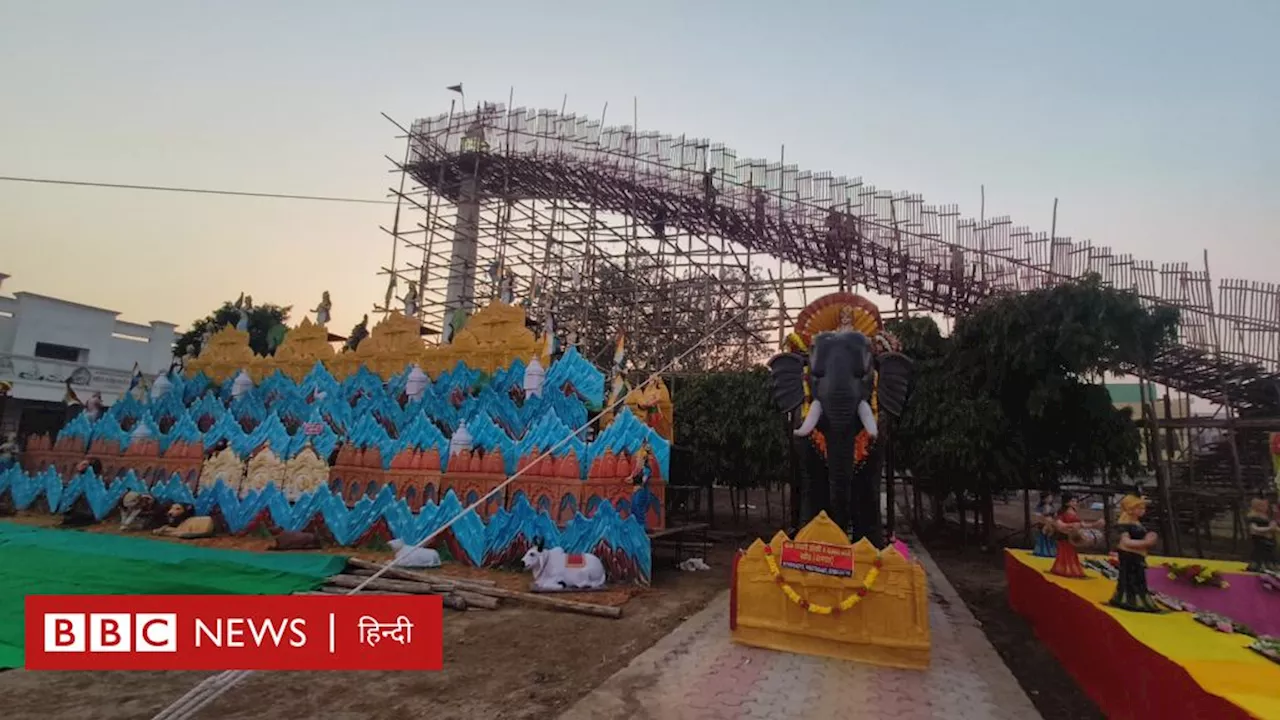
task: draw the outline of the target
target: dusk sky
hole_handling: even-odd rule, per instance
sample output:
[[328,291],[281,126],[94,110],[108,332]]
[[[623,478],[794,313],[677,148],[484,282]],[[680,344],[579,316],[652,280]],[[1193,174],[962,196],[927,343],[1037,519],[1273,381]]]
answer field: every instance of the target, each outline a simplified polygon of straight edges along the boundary
[[[516,106],[559,107],[596,118],[607,101],[611,124],[628,123],[635,95],[640,127],[726,142],[742,155],[775,158],[785,142],[788,163],[863,178],[882,189],[922,192],[927,203],[960,203],[963,213],[977,215],[980,184],[986,184],[987,214],[1048,231],[1054,196],[1060,199],[1058,233],[1157,261],[1199,263],[1207,246],[1214,275],[1280,282],[1280,41],[1280,1],[1229,0],[1213,4],[1180,0],[799,2],[485,2],[107,2],[0,0],[0,175],[369,198],[382,198],[393,181],[386,156],[404,151],[381,111],[403,122],[449,110],[448,85],[464,82],[468,101],[505,102],[512,88]],[[3,291],[27,290],[118,310],[130,321],[166,320],[183,325],[244,290],[260,301],[295,305],[295,320],[328,289],[333,297],[335,330],[344,332],[381,297],[385,282],[374,273],[388,259],[392,207],[0,183],[0,271],[12,275]]]

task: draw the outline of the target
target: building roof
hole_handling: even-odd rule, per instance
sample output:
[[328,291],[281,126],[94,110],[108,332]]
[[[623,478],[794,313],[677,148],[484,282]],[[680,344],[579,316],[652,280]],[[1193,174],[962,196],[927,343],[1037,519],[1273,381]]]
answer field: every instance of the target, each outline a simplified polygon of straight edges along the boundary
[[[1142,400],[1142,389],[1144,385],[1137,383],[1109,383],[1105,385],[1114,404],[1140,404]],[[1145,385],[1146,391],[1146,398],[1152,402],[1156,401],[1154,389],[1151,385]]]
[[[18,291],[12,293],[12,299],[27,297],[79,308],[91,311],[109,314],[116,317],[119,322],[147,328],[148,324],[129,321],[119,320],[120,311],[100,307],[56,297],[28,291]],[[175,323],[165,321],[153,320],[149,324],[156,324],[177,327]],[[11,276],[0,273],[0,282]]]
[[19,291],[12,294],[16,298],[29,297],[47,301],[76,307],[93,311],[106,313],[118,316],[120,312],[113,310],[99,307],[42,294],[25,291]]

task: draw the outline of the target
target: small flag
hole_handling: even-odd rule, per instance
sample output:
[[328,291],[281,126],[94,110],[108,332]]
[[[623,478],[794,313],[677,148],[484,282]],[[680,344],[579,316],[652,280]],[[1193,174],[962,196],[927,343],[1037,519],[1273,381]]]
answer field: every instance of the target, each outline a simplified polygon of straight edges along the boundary
[[463,83],[458,83],[458,84],[446,87],[447,90],[461,94],[463,93]]
[[69,377],[66,382],[66,391],[64,395],[64,404],[68,406],[73,406],[82,405],[82,403],[71,386],[71,382]]
[[615,350],[613,360],[615,371],[620,372],[625,366],[626,350],[625,333],[619,332],[616,337]]
[[135,362],[128,392],[133,394],[140,400],[146,396],[148,389],[148,384],[142,372],[139,364]]
[[315,436],[320,435],[323,431],[323,423],[319,422],[308,422],[303,424],[302,429],[305,436]]

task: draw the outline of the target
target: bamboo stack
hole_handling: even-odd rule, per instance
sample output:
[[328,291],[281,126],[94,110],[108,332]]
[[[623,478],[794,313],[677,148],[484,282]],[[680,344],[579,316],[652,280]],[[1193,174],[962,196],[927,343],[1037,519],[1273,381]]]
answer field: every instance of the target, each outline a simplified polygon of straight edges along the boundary
[[[344,573],[330,577],[324,586],[312,594],[346,594],[363,584],[361,594],[420,595],[440,595],[446,608],[462,611],[471,609],[492,610],[497,608],[501,598],[547,608],[613,619],[621,618],[622,608],[567,600],[550,596],[503,589],[490,580],[459,578],[435,571],[421,572],[386,566],[357,558],[349,558]],[[380,572],[380,577],[369,579]]]

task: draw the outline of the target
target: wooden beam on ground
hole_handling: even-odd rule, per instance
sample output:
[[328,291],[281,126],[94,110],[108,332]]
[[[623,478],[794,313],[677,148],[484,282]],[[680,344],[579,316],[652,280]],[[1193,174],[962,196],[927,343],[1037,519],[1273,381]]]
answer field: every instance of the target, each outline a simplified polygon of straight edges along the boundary
[[[491,597],[511,600],[574,613],[617,619],[622,616],[622,608],[572,601],[538,594],[507,590],[494,586],[484,585],[474,581],[452,578],[446,582],[452,585],[457,592],[467,592]],[[392,568],[386,574],[396,573],[407,580],[411,577],[418,582],[439,583],[431,575]],[[377,570],[384,567],[378,564],[352,558],[349,563],[362,570]]]
[[[384,574],[389,577],[429,582],[437,582],[458,583],[491,587],[496,586],[496,582],[489,580],[481,579],[461,578],[434,571],[418,571],[392,566]],[[349,566],[366,570],[380,571],[388,567],[379,563],[352,557],[347,559]]]
[[[331,585],[322,586],[316,591],[306,591],[294,593],[296,595],[323,596],[346,595],[350,594],[348,588]],[[464,611],[468,609],[468,604],[464,599],[455,594],[443,594],[442,598],[443,606],[450,609]],[[415,593],[388,591],[370,591],[364,590],[361,594],[385,596],[406,596],[415,595]]]
[[[444,598],[446,607],[454,609],[465,609],[472,607],[460,593],[440,590],[436,587],[421,583],[394,580],[376,579],[368,582],[364,587],[374,591],[387,591],[418,595],[439,595]],[[329,585],[350,590],[361,586],[368,578],[345,574],[331,577],[327,581]],[[480,598],[481,602],[474,606],[481,609],[492,609],[497,607],[496,601],[486,603],[484,598]]]
[[[455,595],[466,600],[469,606],[485,609],[496,609],[499,603],[497,599],[461,588],[451,582],[426,582],[414,578],[389,579],[388,582],[403,583],[408,583],[429,589],[431,594],[442,594]],[[345,575],[366,578],[373,576],[376,571],[357,568],[350,569]],[[373,581],[373,584],[380,584],[384,582],[383,577]],[[384,576],[392,574],[388,572]]]

